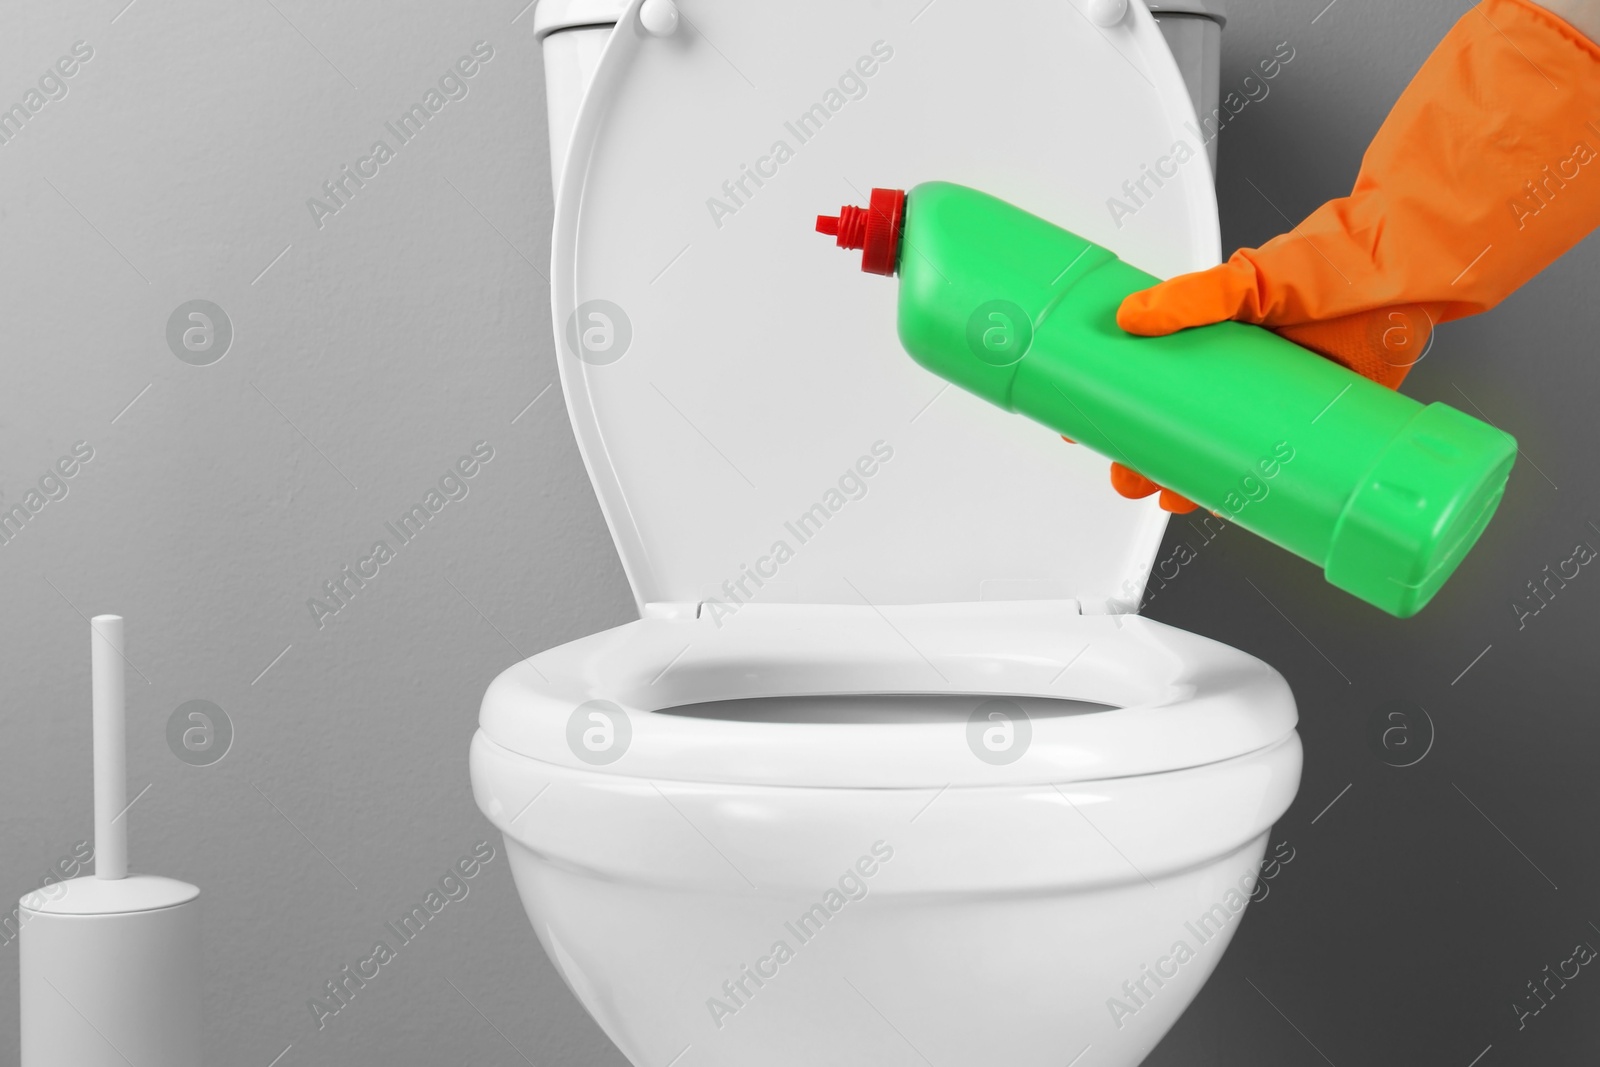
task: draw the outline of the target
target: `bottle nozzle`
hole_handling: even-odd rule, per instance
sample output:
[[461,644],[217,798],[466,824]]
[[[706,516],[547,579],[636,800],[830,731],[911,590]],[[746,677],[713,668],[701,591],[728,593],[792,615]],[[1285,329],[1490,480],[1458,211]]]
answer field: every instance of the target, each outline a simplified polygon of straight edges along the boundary
[[904,191],[874,188],[867,208],[845,205],[837,216],[819,215],[816,221],[816,232],[835,237],[838,248],[863,250],[862,268],[865,272],[891,276],[896,274],[905,213],[906,195]]

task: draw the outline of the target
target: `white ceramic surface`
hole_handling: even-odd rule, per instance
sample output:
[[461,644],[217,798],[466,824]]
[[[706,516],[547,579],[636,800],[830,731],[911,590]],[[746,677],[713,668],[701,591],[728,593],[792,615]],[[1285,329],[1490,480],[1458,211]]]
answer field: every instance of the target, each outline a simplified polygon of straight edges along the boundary
[[[479,733],[472,748],[472,771],[478,804],[505,834],[513,875],[538,937],[574,992],[633,1063],[645,1067],[672,1062],[710,1067],[908,1064],[927,1062],[962,1066],[1061,1067],[1090,1046],[1080,1063],[1128,1067],[1141,1061],[1195,996],[1244,916],[1271,825],[1293,799],[1302,766],[1298,735],[1235,760],[1169,773],[1063,785],[880,789],[764,787],[647,779],[566,768],[509,752]],[[745,967],[767,977],[736,999],[722,983],[742,981]],[[1160,988],[1144,976],[1146,967],[1170,972]],[[1147,994],[1128,994],[1122,983],[1143,980]]]

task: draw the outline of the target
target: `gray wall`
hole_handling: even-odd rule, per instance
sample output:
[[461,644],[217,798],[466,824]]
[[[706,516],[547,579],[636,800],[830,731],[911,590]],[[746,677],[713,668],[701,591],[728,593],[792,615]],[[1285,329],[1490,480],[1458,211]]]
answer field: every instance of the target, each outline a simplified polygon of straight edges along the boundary
[[[207,1046],[213,1063],[294,1064],[468,1063],[623,1064],[544,961],[499,856],[370,987],[319,1032],[305,1002],[490,831],[469,798],[464,753],[484,685],[516,657],[629,619],[632,602],[571,439],[557,389],[544,277],[551,214],[540,60],[521,1],[436,4],[73,0],[9,7],[0,41],[0,95],[9,103],[82,39],[94,54],[0,153],[0,332],[8,387],[0,404],[0,506],[13,506],[80,440],[94,455],[0,552],[5,674],[0,780],[0,895],[20,896],[90,834],[85,614],[124,612],[131,634],[129,765],[134,866],[202,885],[208,952]],[[1299,694],[1308,761],[1299,800],[1275,833],[1295,850],[1210,984],[1150,1062],[1154,1065],[1264,1063],[1462,1064],[1569,1061],[1598,1047],[1595,990],[1579,979],[1520,1033],[1510,1005],[1525,983],[1585,939],[1600,944],[1592,753],[1600,751],[1590,695],[1598,579],[1580,576],[1520,632],[1511,605],[1527,581],[1600,535],[1591,469],[1595,245],[1588,242],[1489,317],[1448,327],[1406,387],[1416,397],[1477,404],[1527,449],[1500,517],[1462,572],[1419,620],[1398,623],[1330,592],[1315,571],[1230,531],[1206,546],[1177,523],[1200,557],[1151,601],[1149,614],[1253,651],[1283,670]],[[1463,4],[1340,0],[1314,23],[1326,0],[1233,0],[1222,88],[1287,39],[1298,58],[1224,133],[1221,195],[1227,248],[1272,237],[1283,221],[1251,183],[1294,218],[1347,189],[1381,116]],[[495,53],[414,140],[318,229],[305,203],[479,40]],[[481,440],[494,457],[380,574],[320,628],[304,605]],[[192,767],[168,750],[168,717],[196,698],[224,708],[237,733],[225,760]],[[225,358],[206,367],[180,362],[165,338],[169,315],[196,298],[221,306],[235,333]],[[0,946],[0,1063],[16,1055],[15,942]],[[1412,728],[1381,746],[1375,719],[1398,709]]]
[[[1591,1062],[1600,1051],[1600,982],[1575,981],[1519,1030],[1513,1002],[1584,940],[1600,949],[1600,856],[1595,843],[1600,793],[1592,766],[1600,741],[1593,693],[1600,580],[1586,569],[1520,630],[1515,601],[1537,605],[1525,585],[1574,555],[1580,541],[1600,550],[1600,486],[1594,477],[1595,404],[1600,378],[1594,359],[1600,244],[1590,238],[1489,315],[1447,325],[1404,391],[1487,417],[1517,435],[1523,450],[1502,510],[1480,545],[1432,605],[1413,621],[1394,620],[1328,590],[1317,570],[1230,531],[1208,546],[1180,521],[1170,526],[1169,542],[1187,538],[1200,557],[1149,603],[1149,615],[1252,651],[1284,672],[1299,699],[1306,763],[1299,798],[1274,831],[1296,854],[1248,919],[1211,981],[1149,1062],[1154,1067],[1252,1064],[1467,1065],[1492,1044],[1480,1065]],[[1363,152],[1396,97],[1467,3],[1340,0],[1312,25],[1328,0],[1230,0],[1223,90],[1284,39],[1298,51],[1265,100],[1249,106],[1223,134],[1219,191],[1226,249],[1258,244],[1285,229],[1264,195],[1295,220],[1351,188]]]
[[[7,384],[0,407],[0,504],[11,506],[79,439],[95,456],[0,553],[5,625],[4,747],[0,751],[4,896],[21,895],[89,833],[87,627],[81,615],[117,610],[129,619],[129,791],[151,786],[130,812],[134,867],[194,881],[204,891],[209,1062],[265,1065],[292,1043],[281,1064],[521,1063],[474,1006],[536,1063],[622,1064],[542,956],[500,855],[352,1005],[318,1032],[306,1003],[341,966],[368,955],[385,922],[406,911],[489,830],[470,798],[465,753],[486,683],[518,657],[629,619],[632,602],[573,443],[557,386],[523,411],[555,378],[546,282],[551,204],[540,56],[520,3],[156,2],[113,3],[10,4],[0,44],[0,94],[8,104],[81,38],[95,54],[0,154],[0,325]],[[495,456],[377,577],[319,630],[305,604],[481,440]],[[480,39],[494,56],[320,231],[305,203],[386,129]],[[211,767],[185,766],[167,748],[167,717],[192,698],[216,702],[237,726],[231,753]],[[231,351],[210,367],[180,363],[165,340],[169,314],[196,297],[216,302],[234,323]],[[0,946],[0,1064],[16,1057],[16,943]]]

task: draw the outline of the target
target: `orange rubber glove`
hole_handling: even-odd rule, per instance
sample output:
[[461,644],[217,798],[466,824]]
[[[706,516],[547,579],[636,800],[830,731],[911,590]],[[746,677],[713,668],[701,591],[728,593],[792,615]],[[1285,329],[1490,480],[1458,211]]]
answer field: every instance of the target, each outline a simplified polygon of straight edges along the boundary
[[[1125,299],[1117,323],[1130,333],[1151,337],[1230,319],[1261,325],[1393,389],[1428,349],[1434,325],[1491,309],[1600,224],[1600,47],[1560,18],[1528,0],[1482,0],[1456,23],[1404,91],[1367,150],[1352,194],[1322,205],[1297,227],[1256,249],[1239,249],[1224,265],[1171,280]],[[1125,496],[1146,497],[1160,488],[1138,473],[1114,463],[1111,482]],[[1194,505],[1163,489],[1162,507],[1182,513]]]

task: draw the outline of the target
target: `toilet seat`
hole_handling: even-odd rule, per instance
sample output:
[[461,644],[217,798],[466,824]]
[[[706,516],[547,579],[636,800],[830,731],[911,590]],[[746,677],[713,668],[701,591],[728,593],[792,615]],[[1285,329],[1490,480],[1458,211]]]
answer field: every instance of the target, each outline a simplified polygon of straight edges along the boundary
[[[649,617],[547,651],[502,673],[485,696],[479,725],[487,739],[509,752],[570,769],[636,779],[778,787],[910,789],[1099,781],[1157,774],[1216,763],[1277,745],[1295,730],[1295,705],[1285,680],[1266,663],[1221,643],[1136,616],[1084,616],[1071,604],[1032,602],[902,606],[750,605],[722,627],[692,613]],[[712,702],[826,694],[924,694],[967,698],[966,711],[1000,699],[1002,713],[1029,734],[1011,762],[991,762],[979,755],[972,736],[992,723],[934,716],[925,721],[732,721],[664,711]],[[620,756],[597,762],[577,739],[594,722],[623,737]],[[1089,701],[1108,708],[1041,716],[1040,701]]]

